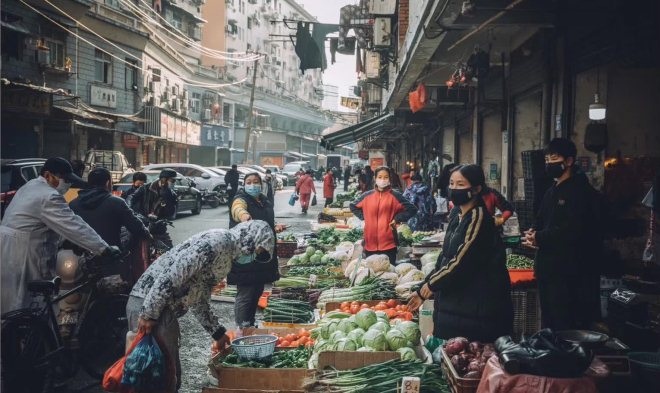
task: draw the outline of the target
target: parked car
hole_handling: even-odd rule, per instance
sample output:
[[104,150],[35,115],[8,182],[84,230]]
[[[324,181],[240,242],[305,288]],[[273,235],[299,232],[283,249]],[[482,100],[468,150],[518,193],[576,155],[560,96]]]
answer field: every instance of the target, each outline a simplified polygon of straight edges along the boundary
[[143,170],[161,170],[165,168],[169,168],[172,169],[186,177],[194,180],[197,189],[204,190],[218,191],[222,188],[226,188],[224,181],[224,176],[205,167],[196,164],[180,163],[165,163],[161,164],[152,164],[144,166]]
[[271,170],[271,174],[275,177],[279,179],[281,182],[282,187],[287,186],[288,184],[288,180],[287,176],[283,175],[280,170],[280,168],[274,165],[266,165],[262,166],[253,166],[263,168],[264,172],[267,170]]
[[46,160],[41,158],[30,158],[26,159],[4,159],[0,161],[1,168],[0,181],[1,179],[0,206],[0,216],[4,216],[4,211],[20,187],[29,181],[39,176],[42,167]]
[[286,177],[287,175],[288,184],[294,184],[297,180],[295,175],[301,168],[305,169],[309,169],[309,161],[295,161],[288,163],[283,167],[282,172]]
[[[239,166],[239,168],[243,168],[249,171],[250,172],[255,172],[259,173],[262,179],[266,179],[265,178],[267,174],[265,168],[262,167],[257,165],[242,165],[244,166]],[[274,181],[275,190],[280,190],[283,188],[284,184],[282,180],[277,176],[276,175],[271,173],[271,175]]]
[[[200,214],[202,206],[202,194],[200,190],[196,188],[194,180],[188,178],[177,172],[177,177],[174,184],[174,190],[177,195],[178,202],[176,211],[172,218],[176,218],[177,213],[184,211],[190,211],[195,215]],[[127,174],[117,184],[113,184],[113,194],[119,196],[124,191],[132,188],[132,174]],[[157,180],[160,173],[160,169],[156,170],[145,170],[141,171],[147,176],[147,184]]]

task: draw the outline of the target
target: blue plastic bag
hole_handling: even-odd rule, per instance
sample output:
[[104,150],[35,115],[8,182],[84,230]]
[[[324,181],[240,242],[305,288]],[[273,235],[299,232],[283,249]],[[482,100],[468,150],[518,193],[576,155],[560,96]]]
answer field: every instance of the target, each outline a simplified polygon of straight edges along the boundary
[[142,339],[128,356],[124,365],[122,380],[121,382],[123,386],[132,388],[137,392],[158,392],[163,390],[167,383],[165,357],[152,334],[147,334]]
[[289,202],[288,202],[290,206],[294,206],[296,201],[297,201],[299,197],[298,196],[296,193],[292,193],[291,198],[290,196]]

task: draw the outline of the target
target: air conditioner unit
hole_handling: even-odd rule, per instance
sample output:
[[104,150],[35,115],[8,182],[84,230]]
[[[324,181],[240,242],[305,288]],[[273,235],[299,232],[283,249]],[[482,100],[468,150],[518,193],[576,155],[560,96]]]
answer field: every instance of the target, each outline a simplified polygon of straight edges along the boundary
[[211,118],[211,109],[205,109],[204,111],[203,120],[210,120]]
[[50,52],[47,50],[37,50],[37,59],[39,64],[42,65],[48,65],[50,62]]
[[391,18],[375,18],[375,21],[373,29],[374,33],[374,47],[388,47],[392,45],[392,44]]
[[179,112],[181,110],[180,105],[180,100],[177,98],[176,98],[172,100],[172,105],[171,110],[175,112]]

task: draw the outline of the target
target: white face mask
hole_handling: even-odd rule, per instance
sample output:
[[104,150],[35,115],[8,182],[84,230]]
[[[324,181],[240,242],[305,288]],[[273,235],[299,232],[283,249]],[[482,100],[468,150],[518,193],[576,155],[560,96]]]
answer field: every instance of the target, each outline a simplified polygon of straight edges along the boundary
[[70,189],[71,185],[71,183],[68,183],[63,180],[64,179],[59,179],[59,182],[57,187],[56,188],[57,191],[62,195],[66,194],[66,192]]
[[377,184],[378,188],[383,189],[389,186],[390,185],[390,181],[385,179],[376,179],[376,186]]

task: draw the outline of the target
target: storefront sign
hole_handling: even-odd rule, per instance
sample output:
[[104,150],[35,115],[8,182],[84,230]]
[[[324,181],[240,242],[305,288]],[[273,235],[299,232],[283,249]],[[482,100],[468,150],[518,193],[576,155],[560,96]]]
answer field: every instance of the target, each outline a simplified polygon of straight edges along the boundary
[[356,109],[360,107],[361,98],[353,97],[346,97],[342,96],[341,99],[341,106],[346,107],[350,109]]
[[115,89],[113,89],[92,85],[91,86],[90,102],[92,105],[111,108],[117,108],[117,93]]
[[212,124],[203,124],[201,127],[201,146],[229,147],[229,128],[220,125]]
[[123,134],[122,139],[122,143],[123,147],[128,148],[138,148],[139,146],[139,138],[135,135],[127,134]]
[[52,94],[28,90],[20,90],[2,89],[2,111],[19,112],[29,114],[49,115],[52,104]]
[[266,156],[262,155],[260,158],[260,165],[264,166],[267,165],[274,165],[280,168],[284,167],[284,162],[283,157],[282,155],[274,156]]
[[201,129],[200,124],[161,112],[160,117],[161,122],[160,127],[160,135],[166,138],[170,141],[179,143],[200,146],[200,139]]

